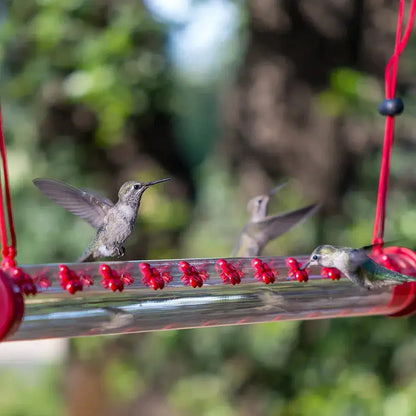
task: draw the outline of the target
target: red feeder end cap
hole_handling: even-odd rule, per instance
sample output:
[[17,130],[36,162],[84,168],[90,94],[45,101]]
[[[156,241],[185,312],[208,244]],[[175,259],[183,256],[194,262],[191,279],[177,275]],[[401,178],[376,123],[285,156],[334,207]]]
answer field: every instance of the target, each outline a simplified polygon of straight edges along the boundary
[[24,312],[24,302],[23,297],[19,290],[15,290],[16,285],[13,285],[12,281],[4,272],[0,270],[0,341],[4,340],[8,336],[15,332],[19,326],[23,318]]

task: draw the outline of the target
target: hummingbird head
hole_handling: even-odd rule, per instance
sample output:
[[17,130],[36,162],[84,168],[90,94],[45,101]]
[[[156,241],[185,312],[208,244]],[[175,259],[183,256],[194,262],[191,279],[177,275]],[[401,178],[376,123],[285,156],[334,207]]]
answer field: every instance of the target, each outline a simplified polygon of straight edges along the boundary
[[247,208],[250,214],[251,221],[255,222],[258,221],[264,220],[264,219],[267,215],[267,210],[270,197],[269,195],[258,195],[250,200],[248,203]]
[[140,203],[141,197],[145,190],[154,185],[158,183],[164,182],[170,180],[170,178],[167,178],[151,182],[127,181],[120,188],[118,195],[121,202],[126,203],[131,206],[135,206]]
[[256,222],[264,220],[268,213],[268,205],[271,197],[275,194],[282,188],[287,184],[283,183],[274,188],[267,194],[257,196],[251,199],[248,203],[247,208],[250,214],[251,221]]
[[301,269],[304,269],[312,265],[318,265],[324,267],[335,267],[339,269],[340,257],[343,253],[342,248],[336,247],[329,245],[321,245],[316,248],[312,253],[308,262],[303,265]]

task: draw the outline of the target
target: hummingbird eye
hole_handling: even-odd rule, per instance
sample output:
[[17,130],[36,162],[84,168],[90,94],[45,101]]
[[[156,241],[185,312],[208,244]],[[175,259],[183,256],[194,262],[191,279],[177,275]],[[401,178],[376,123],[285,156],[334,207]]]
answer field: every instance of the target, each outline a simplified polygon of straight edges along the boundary
[[138,190],[140,187],[140,185],[138,184],[136,184],[132,187],[136,190]]
[[317,260],[318,259],[318,255],[314,254],[316,255],[313,255],[312,260]]

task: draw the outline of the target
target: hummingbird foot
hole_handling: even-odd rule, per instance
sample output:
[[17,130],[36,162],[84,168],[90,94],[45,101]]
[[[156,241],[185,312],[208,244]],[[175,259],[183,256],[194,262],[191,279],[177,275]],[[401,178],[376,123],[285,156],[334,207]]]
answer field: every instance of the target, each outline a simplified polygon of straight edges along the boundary
[[117,248],[117,257],[123,257],[125,254],[125,247],[123,246],[119,247],[121,248]]

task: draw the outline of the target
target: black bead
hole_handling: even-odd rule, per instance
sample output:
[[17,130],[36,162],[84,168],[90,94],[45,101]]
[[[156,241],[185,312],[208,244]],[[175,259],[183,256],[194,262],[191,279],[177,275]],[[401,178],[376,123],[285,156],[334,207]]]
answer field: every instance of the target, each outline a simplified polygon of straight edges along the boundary
[[402,113],[404,109],[404,105],[402,99],[400,98],[395,98],[393,99],[386,99],[382,102],[378,108],[380,114],[386,116],[393,116],[398,115]]

